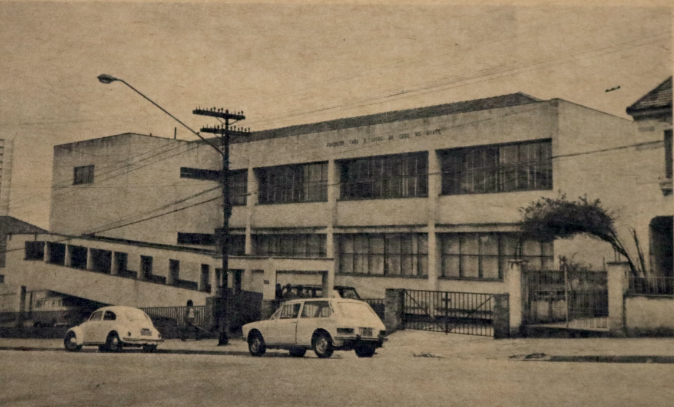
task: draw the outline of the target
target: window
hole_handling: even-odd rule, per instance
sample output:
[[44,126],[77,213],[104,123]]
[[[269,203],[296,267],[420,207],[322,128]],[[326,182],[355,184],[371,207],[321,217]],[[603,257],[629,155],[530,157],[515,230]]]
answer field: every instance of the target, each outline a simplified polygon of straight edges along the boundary
[[89,165],[87,166],[80,166],[74,168],[74,179],[73,183],[74,185],[94,183],[94,165]]
[[531,142],[466,148],[450,150],[440,153],[442,177],[442,193],[447,195],[464,194],[470,194],[552,189],[552,173],[551,140]]
[[527,260],[530,268],[539,270],[551,267],[553,262],[553,244],[549,242],[540,242],[526,239],[520,246],[519,237],[513,234],[497,233],[461,233],[459,234],[444,234],[440,236],[442,255],[442,268],[441,277],[450,278],[485,279],[501,279],[510,259],[519,258]]
[[103,320],[116,320],[116,315],[112,312],[110,311],[106,311],[104,315]]
[[213,234],[193,233],[184,233],[178,232],[177,244],[203,245],[206,246],[211,246],[216,244],[215,240],[215,236]]
[[37,241],[25,241],[25,260],[43,260],[44,258],[45,242]]
[[666,130],[664,138],[665,150],[665,172],[666,178],[671,179],[673,172],[672,164],[673,166],[672,157],[672,130]]
[[428,257],[427,234],[344,234],[339,237],[339,273],[346,274],[358,274],[396,276],[410,276],[423,277],[428,275]]
[[142,275],[144,279],[148,280],[152,279],[153,267],[153,258],[150,256],[142,256],[141,254],[141,275]]
[[307,257],[326,257],[326,235],[320,234],[291,234],[287,235],[277,234],[271,235],[254,235],[254,246],[255,254],[259,256]]
[[370,157],[341,162],[341,200],[396,198],[409,197],[427,197],[428,189],[427,175],[428,169],[427,152],[410,154]]
[[301,318],[326,318],[332,316],[332,311],[328,301],[308,301],[304,303],[304,307],[302,310]]
[[327,162],[319,163],[270,167],[257,169],[259,185],[259,203],[264,204],[307,202],[327,201],[327,170],[328,166]]
[[301,304],[302,303],[298,303],[294,304],[288,304],[283,306],[281,310],[280,319],[294,319],[298,317],[299,311]]

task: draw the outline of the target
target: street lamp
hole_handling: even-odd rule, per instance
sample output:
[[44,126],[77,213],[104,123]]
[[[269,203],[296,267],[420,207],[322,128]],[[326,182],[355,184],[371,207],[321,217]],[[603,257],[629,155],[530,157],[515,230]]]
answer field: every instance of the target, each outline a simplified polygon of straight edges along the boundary
[[109,84],[117,81],[122,83],[137,93],[168,115],[175,120],[192,133],[198,137],[207,144],[216,150],[220,155],[224,155],[223,151],[222,151],[217,147],[210,143],[210,142],[173,115],[128,83],[122,79],[117,78],[107,74],[100,74],[97,78],[101,83],[105,84]]
[[[238,115],[231,115],[227,112],[227,120],[223,140],[227,141],[222,143],[224,151],[209,142],[197,132],[192,129],[173,115],[125,81],[107,74],[102,74],[97,77],[99,81],[104,84],[109,84],[116,81],[124,84],[150,102],[190,131],[218,152],[223,157],[223,168],[221,176],[223,195],[224,219],[222,231],[223,238],[219,239],[220,249],[222,257],[222,275],[225,277],[228,269],[227,241],[226,236],[228,236],[229,198],[228,200],[229,188],[229,136],[230,132],[229,127],[229,116],[235,119],[239,120]],[[215,308],[221,312],[218,319],[219,341],[218,345],[224,345],[228,344],[227,329],[224,309],[226,294],[225,289],[221,290],[221,304]],[[222,128],[217,131],[222,132]]]

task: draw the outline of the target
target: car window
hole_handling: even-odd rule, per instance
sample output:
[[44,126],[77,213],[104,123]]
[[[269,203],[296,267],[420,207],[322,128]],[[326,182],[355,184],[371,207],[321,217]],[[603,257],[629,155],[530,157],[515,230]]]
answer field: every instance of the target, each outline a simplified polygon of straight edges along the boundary
[[90,316],[89,321],[100,321],[103,314],[103,311],[96,311]]
[[304,305],[302,312],[301,318],[324,318],[329,317],[333,314],[328,301],[307,301]]
[[344,288],[340,290],[340,295],[342,298],[349,299],[354,299],[358,300],[360,299],[355,289],[351,288]]
[[292,319],[297,318],[301,305],[301,303],[297,303],[293,304],[287,304],[283,306],[281,311],[280,318],[281,319]]
[[116,314],[111,311],[106,311],[104,315],[103,320],[116,320]]

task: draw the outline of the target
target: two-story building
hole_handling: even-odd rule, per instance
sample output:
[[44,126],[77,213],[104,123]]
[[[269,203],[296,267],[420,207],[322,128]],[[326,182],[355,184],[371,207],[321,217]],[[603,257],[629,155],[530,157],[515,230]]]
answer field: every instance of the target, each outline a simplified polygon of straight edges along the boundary
[[[631,209],[641,202],[639,178],[661,186],[657,174],[642,175],[643,163],[633,157],[634,152],[659,149],[634,136],[634,122],[559,99],[542,100],[520,93],[495,97],[254,132],[247,139],[235,140],[231,149],[232,186],[230,192],[233,209],[230,224],[233,236],[228,252],[239,255],[334,258],[335,284],[355,286],[363,297],[383,297],[385,288],[400,287],[451,291],[504,292],[503,279],[507,261],[517,255],[527,260],[530,268],[553,268],[556,255],[572,256],[599,269],[616,257],[608,244],[587,238],[553,242],[522,241],[518,233],[519,209],[543,196],[554,197],[562,190],[570,199],[583,195],[601,199],[605,207],[617,214],[619,231],[629,240],[629,228],[637,229],[643,242],[649,241],[649,231],[639,227],[643,214]],[[222,196],[217,181],[202,180],[221,168],[221,155],[205,144],[130,133],[55,146],[50,232],[69,235],[91,234],[104,237],[179,246],[212,247],[215,243],[214,230],[222,225]],[[320,283],[313,274],[280,275],[277,282]],[[260,292],[263,279],[251,277],[243,282],[244,288]]]

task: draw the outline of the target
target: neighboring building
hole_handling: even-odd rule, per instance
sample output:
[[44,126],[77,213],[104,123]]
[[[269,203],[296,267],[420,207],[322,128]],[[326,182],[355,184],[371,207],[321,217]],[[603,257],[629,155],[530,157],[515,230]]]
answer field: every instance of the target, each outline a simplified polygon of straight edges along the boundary
[[[509,259],[520,255],[534,268],[552,268],[560,253],[593,264],[597,269],[615,257],[607,243],[586,239],[551,242],[526,241],[518,247],[519,209],[543,196],[552,197],[563,190],[571,199],[581,195],[601,199],[606,207],[620,213],[619,228],[625,234],[638,223],[631,209],[640,199],[633,184],[643,167],[631,157],[636,149],[632,122],[560,99],[542,100],[520,93],[496,97],[261,131],[231,145],[233,211],[230,223],[234,236],[229,252],[238,255],[335,258],[335,284],[355,286],[363,297],[383,297],[385,288],[400,287],[451,291],[504,292],[503,277]],[[221,157],[209,145],[129,133],[55,147],[50,232],[70,235],[91,234],[104,237],[182,246],[214,246],[213,230],[222,224],[222,203],[217,181],[202,181],[221,167]],[[316,283],[315,276],[293,275],[298,281]]]
[[672,168],[673,157],[672,146],[672,78],[671,76],[626,109],[627,113],[633,117],[636,125],[634,141],[641,144],[631,159],[633,165],[638,166],[637,189],[635,193],[639,198],[633,208],[636,216],[635,226],[640,236],[646,237],[644,251],[650,260],[650,270],[658,277],[674,277],[672,270],[673,256],[673,229]]

